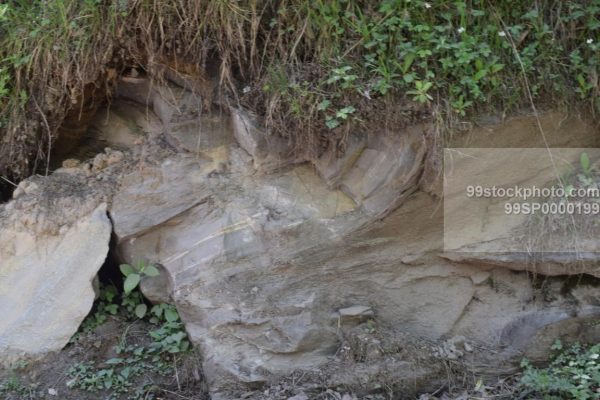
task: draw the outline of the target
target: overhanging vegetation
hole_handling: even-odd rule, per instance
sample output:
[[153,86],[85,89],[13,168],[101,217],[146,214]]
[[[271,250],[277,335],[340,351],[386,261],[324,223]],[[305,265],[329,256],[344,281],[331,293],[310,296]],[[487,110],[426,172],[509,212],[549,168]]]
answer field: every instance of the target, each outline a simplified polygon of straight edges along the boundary
[[[598,67],[600,63],[600,0],[485,1],[357,0],[249,0],[245,1],[147,0],[17,0],[0,5],[0,176],[20,179],[45,165],[58,128],[67,112],[83,112],[90,99],[108,96],[118,76],[130,66],[140,66],[152,79],[161,79],[167,65],[192,66],[198,73],[216,60],[218,80],[231,99],[255,110],[273,133],[291,137],[297,144],[317,153],[327,146],[342,146],[350,123],[371,128],[395,126],[415,118],[433,118],[445,124],[485,109],[501,109],[504,113],[529,104],[531,99],[558,106],[578,105],[592,113],[600,111]],[[398,107],[408,103],[416,106]]]

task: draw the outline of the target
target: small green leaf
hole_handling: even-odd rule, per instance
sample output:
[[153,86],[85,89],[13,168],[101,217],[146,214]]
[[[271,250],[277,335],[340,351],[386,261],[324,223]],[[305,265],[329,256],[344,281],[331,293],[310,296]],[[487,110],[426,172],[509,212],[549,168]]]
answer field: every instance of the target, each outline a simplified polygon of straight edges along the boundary
[[136,273],[138,273],[142,271],[145,267],[145,262],[141,260],[140,260],[134,264],[133,267]]
[[339,126],[340,122],[336,118],[328,117],[327,117],[326,121],[326,125],[329,129],[333,129]]
[[415,76],[414,73],[405,74],[403,78],[406,83],[411,83],[415,80]]
[[574,189],[574,186],[572,185],[567,185],[565,188],[565,193],[566,197],[572,196],[572,193]]
[[421,90],[424,92],[428,91],[433,85],[433,83],[431,82],[425,82],[420,85],[416,85],[419,86],[421,86]]
[[169,309],[165,309],[165,314],[164,312],[165,318],[168,322],[174,322],[178,320],[179,318],[178,314],[177,313],[174,309],[170,308]]
[[532,10],[523,15],[522,18],[527,19],[533,20],[534,19],[538,18],[539,14],[537,10],[533,9],[535,10]]
[[348,106],[341,109],[336,112],[336,118],[342,119],[343,120],[347,119],[348,115],[356,111],[354,107],[352,106]]
[[410,53],[406,55],[403,61],[402,68],[402,72],[406,74],[410,68],[415,59],[415,55],[414,53]]
[[487,71],[485,70],[480,70],[475,74],[473,79],[476,81],[478,81],[482,79],[487,73]]
[[135,272],[134,267],[129,264],[121,264],[120,266],[120,270],[125,277],[126,277]]
[[159,304],[161,305],[154,305],[151,310],[151,311],[156,317],[160,317],[162,315],[164,308],[163,304]]
[[186,340],[185,340],[181,342],[180,347],[181,351],[185,351],[184,352],[188,350],[190,343]]
[[552,350],[562,350],[563,348],[562,342],[558,339],[557,339],[553,344],[551,347]]
[[494,64],[491,66],[491,70],[494,74],[495,73],[503,69],[504,68],[504,64]]
[[138,274],[133,273],[129,275],[125,278],[124,285],[124,290],[126,294],[130,293],[136,288],[140,281],[140,275]]
[[173,341],[177,343],[180,343],[182,339],[183,339],[187,336],[185,332],[180,331],[170,336],[171,341]]
[[317,108],[319,111],[323,111],[327,109],[330,105],[332,103],[328,100],[326,99],[324,100],[318,104]]
[[580,157],[580,162],[582,169],[586,172],[588,172],[590,167],[590,162],[588,154],[585,152],[583,152]]
[[138,304],[135,309],[135,314],[138,318],[142,319],[146,314],[147,310],[147,308],[146,304]]
[[477,71],[480,71],[484,69],[484,65],[481,59],[476,59],[475,62],[475,64]]
[[117,294],[116,288],[114,286],[110,285],[111,286],[107,286],[103,293],[102,291],[101,293],[101,297],[104,297],[108,303],[112,303],[113,300]]
[[331,84],[336,82],[340,80],[342,78],[339,76],[332,76],[334,77],[330,77],[326,82],[327,84]]
[[110,313],[112,315],[116,315],[118,311],[118,305],[116,304],[110,304],[105,307],[106,311]]
[[160,273],[158,269],[154,266],[152,265],[148,265],[143,270],[145,275],[151,277],[155,277],[159,275]]

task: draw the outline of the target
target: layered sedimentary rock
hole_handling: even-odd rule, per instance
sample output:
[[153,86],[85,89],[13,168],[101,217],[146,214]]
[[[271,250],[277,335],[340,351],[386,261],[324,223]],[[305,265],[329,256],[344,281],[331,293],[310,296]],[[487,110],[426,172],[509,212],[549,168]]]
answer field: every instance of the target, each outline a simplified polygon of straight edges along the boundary
[[[439,199],[416,189],[437,187],[436,174],[424,169],[431,163],[431,126],[423,124],[396,131],[351,133],[344,154],[325,154],[318,159],[308,159],[293,150],[290,144],[267,133],[247,111],[235,109],[209,114],[201,99],[181,87],[153,87],[144,80],[130,78],[118,89],[121,97],[141,103],[140,108],[153,111],[151,124],[135,123],[145,134],[127,145],[134,146],[117,161],[112,151],[98,156],[91,162],[59,172],[73,177],[84,176],[85,185],[105,188],[97,198],[107,202],[119,257],[126,262],[145,261],[160,266],[161,277],[140,283],[145,295],[153,302],[169,301],[175,303],[193,342],[202,350],[205,370],[214,398],[241,384],[260,383],[298,370],[326,372],[331,384],[359,383],[367,388],[381,383],[382,371],[395,371],[387,376],[390,382],[412,385],[440,374],[439,358],[461,359],[468,366],[499,364],[527,355],[543,357],[547,343],[564,333],[572,339],[592,340],[600,335],[597,329],[599,293],[592,285],[567,286],[563,278],[551,278],[541,288],[517,259],[505,265],[474,256],[459,258],[443,252],[443,208]],[[557,267],[556,274],[574,272],[568,268]],[[70,195],[59,192],[54,198],[66,198]]]
[[[553,301],[541,295],[526,272],[513,272],[476,257],[463,264],[442,251],[442,207],[438,200],[416,190],[423,173],[427,150],[426,139],[431,127],[419,124],[399,132],[355,133],[350,136],[345,153],[339,156],[328,154],[309,162],[289,156],[287,144],[268,135],[245,110],[231,110],[231,123],[211,140],[200,127],[195,132],[200,136],[194,151],[180,152],[150,166],[145,166],[125,177],[111,208],[120,253],[128,262],[142,259],[162,265],[162,284],[142,283],[150,299],[173,299],[192,339],[203,351],[207,376],[214,394],[238,382],[260,382],[301,369],[310,369],[330,363],[349,334],[370,321],[418,339],[435,342],[461,336],[479,348],[480,358],[508,359],[524,352],[541,353],[536,337],[576,318],[598,318],[597,295],[593,288],[581,287],[575,303],[562,296],[559,283],[552,287]],[[456,340],[434,353],[449,357],[463,357],[467,352],[456,350]],[[592,336],[598,334],[583,328],[577,334]],[[436,369],[424,361],[423,368],[431,373]],[[370,373],[358,367],[368,378],[375,375],[376,366]],[[384,368],[386,356],[374,362]],[[527,265],[511,266],[515,270],[527,270]],[[166,136],[180,134],[166,129]]]

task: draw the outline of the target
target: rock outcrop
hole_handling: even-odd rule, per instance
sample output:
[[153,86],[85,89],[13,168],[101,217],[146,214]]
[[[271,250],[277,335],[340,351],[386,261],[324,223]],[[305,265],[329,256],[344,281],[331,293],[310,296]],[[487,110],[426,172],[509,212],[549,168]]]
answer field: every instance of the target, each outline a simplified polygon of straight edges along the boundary
[[[429,125],[416,125],[403,131],[364,135],[356,132],[349,137],[346,153],[338,157],[327,154],[308,163],[289,155],[287,144],[271,137],[243,110],[231,110],[231,129],[217,129],[219,138],[199,138],[197,147],[181,152],[181,140],[167,139],[180,151],[138,168],[124,179],[110,207],[120,254],[127,261],[145,260],[162,265],[161,284],[141,283],[151,299],[173,299],[192,339],[203,350],[206,375],[215,395],[241,382],[258,383],[302,369],[308,370],[320,366],[337,370],[330,363],[352,332],[373,324],[433,343],[463,336],[479,351],[459,353],[478,362],[510,360],[535,344],[525,331],[534,336],[552,324],[564,324],[576,317],[596,318],[600,311],[592,305],[599,297],[591,292],[574,303],[556,287],[551,301],[540,295],[526,272],[513,272],[489,262],[456,262],[442,251],[442,204],[423,193],[415,193],[423,173]],[[384,356],[372,358],[372,371],[380,370],[387,361]],[[423,375],[434,374],[434,363],[423,363]],[[355,379],[356,375],[332,373],[332,379]],[[355,366],[367,379],[375,379],[375,373]],[[417,362],[406,357],[404,368],[417,369]],[[509,328],[523,320],[524,332]],[[180,135],[167,128],[166,137]],[[179,114],[179,124],[186,124],[186,117]],[[430,354],[447,354],[442,350],[431,350]]]
[[[204,102],[189,91],[176,87],[153,87],[141,78],[129,78],[119,89],[120,96],[154,110],[153,123],[142,128],[144,138],[126,142],[134,147],[117,157],[110,151],[81,166],[64,169],[40,182],[53,182],[63,176],[82,181],[68,190],[84,195],[76,205],[66,204],[74,196],[56,188],[39,196],[25,184],[16,200],[0,208],[1,237],[12,236],[18,208],[27,199],[49,199],[49,209],[63,203],[66,209],[82,210],[50,222],[30,221],[35,230],[50,229],[53,233],[36,233],[36,248],[54,248],[75,234],[82,250],[93,240],[95,258],[82,268],[82,277],[88,284],[106,250],[107,237],[98,238],[108,222],[98,201],[107,202],[119,256],[126,262],[146,261],[160,266],[160,278],[143,280],[140,287],[152,302],[173,301],[193,342],[202,350],[205,373],[214,398],[232,398],[227,391],[245,384],[257,384],[301,370],[318,372],[333,385],[359,384],[366,388],[383,383],[381,371],[393,371],[388,380],[413,387],[442,373],[438,358],[460,359],[475,371],[478,365],[501,365],[527,352],[539,356],[547,342],[567,331],[571,337],[598,338],[600,333],[590,322],[599,319],[600,294],[592,286],[582,285],[566,290],[563,278],[552,278],[541,290],[523,266],[489,262],[482,259],[453,258],[443,252],[443,208],[438,200],[416,188],[437,188],[433,171],[424,171],[424,164],[433,164],[429,150],[432,127],[422,123],[397,132],[351,133],[344,154],[337,156],[327,153],[314,161],[293,152],[289,143],[270,136],[245,110],[231,109],[226,113],[208,114]],[[86,290],[84,304],[69,319],[74,324],[55,336],[52,348],[58,348],[92,303]],[[0,349],[20,349],[12,342],[4,341],[0,321]],[[0,254],[9,254],[16,245],[2,240]],[[7,270],[4,257],[0,266],[0,289]],[[37,265],[30,274],[47,273],[49,267]],[[33,306],[44,303],[44,293],[35,294]],[[78,292],[68,286],[61,301]],[[88,187],[97,188],[92,201],[87,198]],[[78,261],[76,248],[67,253]],[[74,271],[63,265],[55,271]],[[570,325],[579,327],[576,331],[563,329]]]

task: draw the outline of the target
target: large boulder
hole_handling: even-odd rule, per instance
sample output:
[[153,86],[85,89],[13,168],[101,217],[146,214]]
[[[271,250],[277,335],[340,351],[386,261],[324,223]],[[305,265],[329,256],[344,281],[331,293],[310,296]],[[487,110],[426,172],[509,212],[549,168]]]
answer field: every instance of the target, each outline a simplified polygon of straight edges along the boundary
[[21,183],[16,192],[16,199],[0,207],[0,316],[0,361],[7,364],[18,358],[37,358],[49,352],[59,350],[66,345],[92,307],[95,295],[92,283],[108,252],[112,226],[107,215],[106,197],[101,189],[93,189],[88,186],[86,175],[59,174],[47,178],[35,177]]

